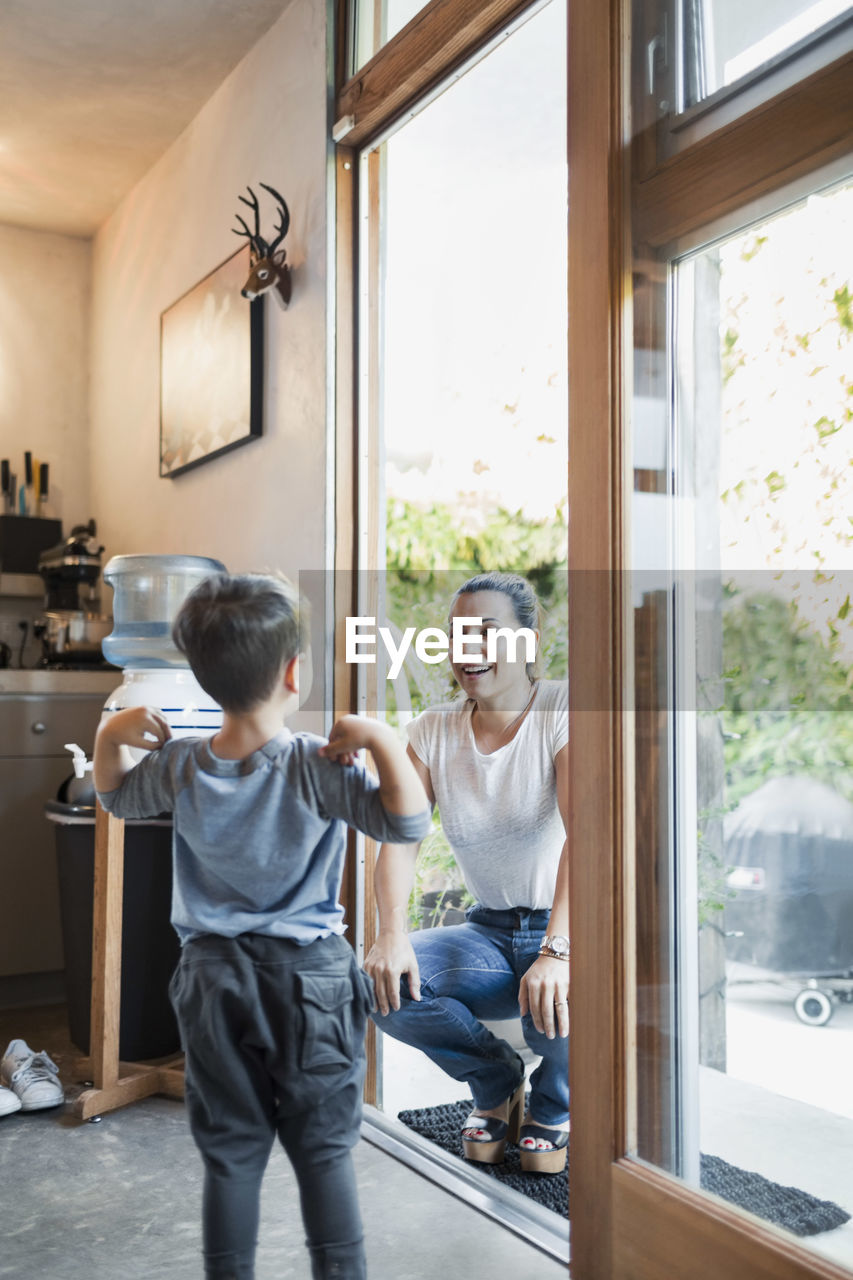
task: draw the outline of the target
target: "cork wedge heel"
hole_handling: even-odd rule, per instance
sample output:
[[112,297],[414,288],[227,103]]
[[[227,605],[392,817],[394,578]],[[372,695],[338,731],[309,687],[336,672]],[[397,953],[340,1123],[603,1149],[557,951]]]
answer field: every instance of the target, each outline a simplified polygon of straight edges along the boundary
[[467,1118],[463,1127],[463,1147],[465,1158],[475,1162],[487,1164],[498,1164],[503,1161],[507,1141],[518,1142],[521,1130],[525,1093],[525,1082],[523,1078],[518,1087],[507,1102],[507,1121],[496,1117],[482,1117],[473,1113]]

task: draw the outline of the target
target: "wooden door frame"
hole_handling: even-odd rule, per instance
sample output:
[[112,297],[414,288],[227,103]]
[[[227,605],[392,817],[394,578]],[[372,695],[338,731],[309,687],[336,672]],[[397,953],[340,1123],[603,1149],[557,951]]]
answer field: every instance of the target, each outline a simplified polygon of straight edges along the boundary
[[629,838],[624,830],[629,812],[621,798],[629,752],[621,706],[623,672],[627,671],[619,569],[624,536],[622,432],[626,353],[621,346],[629,329],[622,316],[628,297],[625,274],[629,248],[625,241],[628,176],[623,94],[628,81],[622,65],[626,12],[619,0],[571,0],[568,22],[568,76],[569,234],[568,239],[569,487],[569,656],[570,884],[572,963],[570,1057],[572,1128],[570,1168],[571,1272],[579,1280],[604,1280],[612,1275],[614,1220],[612,1165],[626,1147],[625,1066],[630,1056],[624,1043],[623,976],[629,955],[622,907],[630,898],[622,852]]
[[571,1164],[572,1274],[579,1280],[657,1280],[661,1275],[713,1280],[726,1273],[747,1280],[849,1280],[850,1273],[718,1200],[624,1154],[636,1148],[636,1100],[634,1024],[634,901],[644,868],[638,864],[634,822],[632,653],[623,568],[627,568],[627,507],[633,483],[626,451],[631,343],[631,206],[644,257],[678,237],[698,232],[714,216],[733,212],[848,153],[853,125],[853,52],[632,182],[630,169],[632,148],[628,123],[630,0],[573,0],[569,6],[569,148],[570,718],[570,780],[574,798],[570,824],[572,921],[571,1076],[573,1097]]

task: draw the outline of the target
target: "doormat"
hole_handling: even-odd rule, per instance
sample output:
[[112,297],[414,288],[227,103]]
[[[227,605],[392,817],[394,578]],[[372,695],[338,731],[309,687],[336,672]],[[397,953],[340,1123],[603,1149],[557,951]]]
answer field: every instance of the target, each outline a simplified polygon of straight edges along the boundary
[[799,1236],[810,1236],[834,1229],[850,1220],[850,1214],[835,1203],[821,1200],[801,1190],[773,1182],[757,1173],[749,1172],[729,1164],[719,1158],[702,1154],[700,1158],[700,1179],[702,1188],[738,1206]]
[[[808,1236],[831,1230],[850,1220],[850,1214],[834,1203],[820,1200],[796,1188],[781,1186],[756,1173],[746,1171],[727,1163],[718,1157],[701,1155],[701,1185],[703,1189],[799,1236]],[[522,1172],[518,1147],[508,1144],[504,1163],[500,1165],[466,1163],[467,1167],[478,1169],[563,1217],[568,1216],[568,1167],[560,1174],[532,1174]],[[400,1122],[449,1153],[462,1158],[461,1129],[473,1106],[471,1099],[455,1103],[398,1112]]]
[[[499,1181],[565,1218],[568,1214],[568,1168],[559,1174],[533,1174],[522,1172],[519,1149],[514,1145],[507,1144],[505,1162],[500,1165],[488,1165],[465,1161],[466,1167],[481,1170]],[[462,1157],[461,1129],[473,1106],[471,1099],[455,1103],[398,1112],[398,1120],[452,1155]]]

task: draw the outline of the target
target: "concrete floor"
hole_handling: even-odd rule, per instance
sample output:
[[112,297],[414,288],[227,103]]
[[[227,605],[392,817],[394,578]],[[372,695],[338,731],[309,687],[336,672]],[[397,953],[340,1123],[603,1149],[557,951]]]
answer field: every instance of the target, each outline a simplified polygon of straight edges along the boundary
[[[0,1277],[37,1277],[41,1280],[195,1280],[202,1275],[199,1239],[201,1168],[180,1103],[154,1097],[103,1117],[99,1124],[79,1124],[61,1108],[0,1118],[0,1169],[5,1201]],[[470,1275],[489,1275],[492,1280],[564,1280],[566,1268],[370,1144],[361,1141],[355,1152],[371,1280],[431,1280],[439,1274],[452,1280]],[[271,1159],[264,1186],[257,1280],[307,1280],[310,1272],[303,1240],[295,1182],[286,1158],[278,1149]],[[46,1049],[56,1060],[67,1083],[73,1052],[64,1026],[64,1009],[0,1011],[0,1054],[10,1038],[21,1036],[35,1049]]]

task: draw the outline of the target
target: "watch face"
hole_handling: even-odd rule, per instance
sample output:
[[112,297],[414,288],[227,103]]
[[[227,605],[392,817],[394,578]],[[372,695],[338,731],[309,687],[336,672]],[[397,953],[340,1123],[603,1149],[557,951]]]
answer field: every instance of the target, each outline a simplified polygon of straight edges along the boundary
[[568,955],[570,948],[568,939],[561,936],[553,936],[546,941],[551,950],[562,955]]

